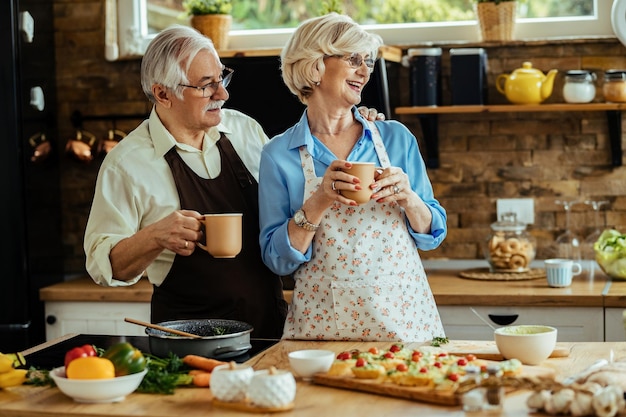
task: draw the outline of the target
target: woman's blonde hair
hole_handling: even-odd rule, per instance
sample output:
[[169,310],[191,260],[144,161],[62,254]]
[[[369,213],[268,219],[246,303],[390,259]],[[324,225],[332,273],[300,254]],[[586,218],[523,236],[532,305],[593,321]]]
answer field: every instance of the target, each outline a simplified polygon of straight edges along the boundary
[[352,53],[368,53],[373,59],[377,57],[379,48],[383,45],[383,39],[378,35],[369,33],[362,28],[348,16],[333,12],[328,14],[306,20],[295,31],[281,52],[281,68],[283,80],[291,92],[297,96],[302,103],[306,104],[307,100],[325,72],[324,57],[338,55],[348,55]]

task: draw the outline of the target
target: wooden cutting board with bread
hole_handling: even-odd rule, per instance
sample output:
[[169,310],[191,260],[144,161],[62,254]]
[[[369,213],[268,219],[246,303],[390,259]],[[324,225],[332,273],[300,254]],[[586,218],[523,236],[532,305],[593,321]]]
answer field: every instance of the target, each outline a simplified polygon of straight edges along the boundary
[[486,358],[498,357],[497,348],[494,353],[488,346],[484,349],[476,345],[458,343],[458,347],[451,343],[438,348],[422,346],[418,355],[414,349],[387,350],[361,351],[337,352],[336,359],[328,372],[315,374],[312,381],[317,384],[339,388],[359,391],[429,403],[444,405],[458,405],[460,400],[457,390],[464,380],[465,371],[470,365],[484,370],[490,365],[499,366],[501,375],[509,377],[536,377],[555,378],[555,372],[552,368],[522,365],[517,359],[500,361]]

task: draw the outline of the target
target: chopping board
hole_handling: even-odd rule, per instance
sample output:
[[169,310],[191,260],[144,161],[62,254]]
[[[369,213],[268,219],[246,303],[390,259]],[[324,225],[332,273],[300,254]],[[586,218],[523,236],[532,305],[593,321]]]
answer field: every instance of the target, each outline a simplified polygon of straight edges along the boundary
[[[317,384],[338,388],[359,391],[400,398],[421,402],[452,406],[460,405],[460,398],[453,390],[447,389],[441,389],[426,387],[414,387],[402,386],[389,382],[383,382],[373,379],[360,379],[353,376],[330,376],[326,374],[317,374],[313,376],[313,381]],[[523,366],[520,376],[551,377],[555,377],[555,371],[550,368],[535,366]]]
[[[495,361],[501,361],[505,359],[500,353],[497,348],[495,341],[451,341],[441,347],[451,354],[458,356],[464,356],[468,354],[473,354],[480,359]],[[561,358],[569,356],[571,347],[561,346],[558,343],[549,358]]]

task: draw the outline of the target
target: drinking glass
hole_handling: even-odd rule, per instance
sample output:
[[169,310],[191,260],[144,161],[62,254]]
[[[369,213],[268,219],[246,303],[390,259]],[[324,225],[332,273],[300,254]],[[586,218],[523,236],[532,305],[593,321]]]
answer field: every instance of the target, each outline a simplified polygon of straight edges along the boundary
[[594,213],[593,230],[585,238],[582,243],[582,259],[584,260],[585,268],[588,272],[590,278],[593,278],[598,267],[595,261],[595,252],[593,247],[595,242],[597,241],[605,226],[604,222],[600,222],[600,210],[602,206],[607,205],[610,201],[602,200],[585,200],[584,203],[588,205],[593,209]]
[[554,202],[558,205],[562,205],[565,212],[565,230],[555,239],[553,251],[554,253],[554,257],[568,259],[581,263],[581,237],[570,229],[570,212],[573,205],[574,205],[580,202],[577,200],[557,200]]

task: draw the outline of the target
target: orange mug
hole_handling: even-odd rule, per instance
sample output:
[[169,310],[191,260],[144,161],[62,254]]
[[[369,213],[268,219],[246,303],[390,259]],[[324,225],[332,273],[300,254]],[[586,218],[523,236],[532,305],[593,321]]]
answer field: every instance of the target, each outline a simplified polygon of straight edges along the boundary
[[241,252],[242,246],[242,213],[222,213],[220,214],[205,214],[202,221],[205,229],[204,236],[205,234],[206,244],[197,241],[198,246],[203,249],[216,258],[234,258]]

